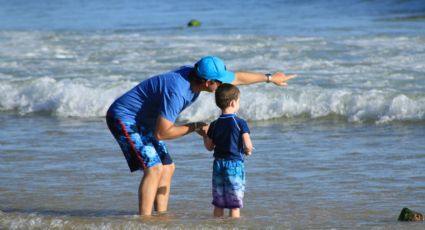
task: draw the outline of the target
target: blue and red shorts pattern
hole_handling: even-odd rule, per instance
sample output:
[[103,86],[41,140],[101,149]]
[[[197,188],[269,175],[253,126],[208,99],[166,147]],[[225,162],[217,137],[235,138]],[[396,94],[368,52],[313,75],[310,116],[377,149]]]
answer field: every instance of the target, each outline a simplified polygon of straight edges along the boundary
[[138,170],[143,170],[158,164],[168,165],[173,163],[173,162],[164,142],[156,140],[151,131],[142,126],[138,126],[134,121],[123,121],[108,114],[106,119],[108,127],[118,143],[126,159],[131,172]]
[[235,160],[215,159],[213,165],[212,188],[213,201],[212,202],[213,205],[219,208],[226,208],[230,209],[235,208],[243,208],[243,200],[245,188],[245,174],[244,163],[239,160]]

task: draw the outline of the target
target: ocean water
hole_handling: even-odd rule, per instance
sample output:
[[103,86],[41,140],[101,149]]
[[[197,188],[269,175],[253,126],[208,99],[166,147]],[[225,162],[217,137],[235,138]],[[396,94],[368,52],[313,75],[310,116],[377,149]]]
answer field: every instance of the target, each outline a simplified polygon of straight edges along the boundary
[[[404,206],[425,214],[425,3],[421,1],[367,1],[357,0],[335,1],[178,1],[93,1],[0,1],[0,229],[314,229],[424,229],[425,223],[399,223],[396,219]],[[210,54],[220,56],[231,70],[296,73],[300,76],[283,88],[268,84],[241,86],[241,108],[238,115],[248,120],[255,151],[246,161],[247,188],[241,220],[212,219],[211,190],[212,154],[205,150],[199,137],[193,134],[167,143],[176,165],[168,214],[144,220],[137,216],[137,191],[142,172],[130,173],[121,152],[106,126],[104,119],[105,112],[113,100],[141,81],[151,76],[183,65],[192,64],[201,57]],[[181,114],[179,122],[210,121],[220,114],[211,94],[203,93],[195,103]],[[194,17],[203,23],[200,28],[187,28],[186,23]]]

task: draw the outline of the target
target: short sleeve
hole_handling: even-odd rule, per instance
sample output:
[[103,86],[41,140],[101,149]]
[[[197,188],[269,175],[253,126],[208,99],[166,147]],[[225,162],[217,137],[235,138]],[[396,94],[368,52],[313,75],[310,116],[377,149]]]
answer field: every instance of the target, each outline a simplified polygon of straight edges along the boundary
[[250,133],[250,132],[247,122],[244,120],[240,119],[238,123],[239,123],[239,126],[241,130],[241,134],[246,133]]
[[174,123],[177,119],[178,116],[183,109],[184,107],[184,98],[174,93],[164,93],[160,109],[160,115],[161,115],[168,120]]

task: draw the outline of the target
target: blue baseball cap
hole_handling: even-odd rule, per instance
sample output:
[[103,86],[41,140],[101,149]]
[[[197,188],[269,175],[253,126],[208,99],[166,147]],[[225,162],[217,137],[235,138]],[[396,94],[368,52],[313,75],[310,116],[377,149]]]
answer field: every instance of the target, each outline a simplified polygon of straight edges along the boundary
[[223,61],[219,58],[215,56],[208,56],[201,58],[195,65],[195,71],[197,75],[198,76],[204,79],[209,80],[215,80],[219,81],[223,83],[230,83],[234,81],[235,77],[235,73],[230,71],[227,71],[226,67]]

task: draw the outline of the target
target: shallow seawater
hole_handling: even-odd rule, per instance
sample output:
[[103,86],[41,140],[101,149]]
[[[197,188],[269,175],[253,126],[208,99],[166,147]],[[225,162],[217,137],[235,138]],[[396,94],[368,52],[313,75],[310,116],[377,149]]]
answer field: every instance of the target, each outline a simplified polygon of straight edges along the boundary
[[399,223],[396,218],[404,206],[423,213],[425,194],[425,174],[423,167],[425,160],[425,131],[419,124],[375,124],[349,123],[334,119],[311,121],[277,120],[270,122],[250,122],[252,137],[256,149],[252,156],[246,158],[247,184],[245,202],[241,220],[219,219],[212,218],[211,191],[212,155],[203,148],[201,139],[195,134],[167,143],[176,165],[176,171],[173,182],[168,215],[141,220],[137,215],[137,190],[142,173],[138,172],[131,174],[120,151],[106,128],[104,119],[56,119],[44,116],[19,116],[13,115],[2,115],[0,176],[1,208],[0,227],[9,229],[82,228],[86,229],[189,228],[214,228],[324,229],[335,228],[420,229],[424,227],[424,223]]
[[[237,1],[219,0],[215,1],[185,0],[107,1],[1,1],[0,14],[0,229],[425,229],[425,223],[400,223],[397,218],[403,206],[425,213],[425,68],[424,5],[422,0],[400,1],[396,0],[380,1],[348,0],[340,1]],[[167,143],[177,168],[175,169],[168,215],[141,219],[137,215],[137,190],[143,173],[130,173],[121,152],[107,128],[103,116],[113,100],[146,78],[185,65],[191,65],[204,55],[221,56],[229,70],[296,73],[299,77],[283,88],[262,84],[241,87],[241,108],[238,115],[248,120],[255,149],[254,155],[246,159],[247,183],[242,219],[212,219],[211,190],[212,154],[205,150],[199,137],[192,134]],[[180,115],[179,122],[210,121],[219,115],[212,94],[201,94],[198,100]],[[203,23],[200,28],[187,28],[186,23],[194,17]]]

